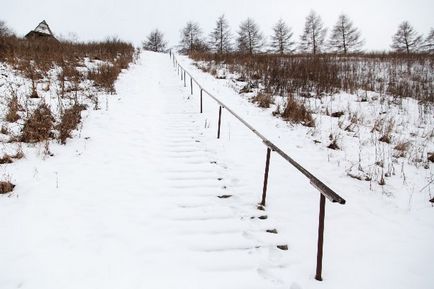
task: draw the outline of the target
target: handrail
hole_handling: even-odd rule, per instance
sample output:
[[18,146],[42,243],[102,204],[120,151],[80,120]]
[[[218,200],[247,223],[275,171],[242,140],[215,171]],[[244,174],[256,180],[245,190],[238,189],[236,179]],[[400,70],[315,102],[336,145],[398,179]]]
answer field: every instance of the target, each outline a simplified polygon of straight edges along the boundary
[[258,136],[267,147],[267,151],[263,187],[262,200],[258,208],[265,209],[270,163],[271,150],[272,151],[276,152],[310,180],[310,184],[317,189],[320,193],[318,233],[317,254],[316,271],[315,280],[322,281],[323,246],[324,236],[325,206],[326,198],[334,203],[345,204],[345,200],[306,169],[263,135],[226,105],[220,100],[207,90],[180,64],[175,55],[170,50],[170,56],[173,61],[173,65],[177,68],[178,74],[180,74],[184,84],[186,88],[186,75],[190,76],[190,91],[193,96],[193,82],[200,88],[200,111],[202,114],[202,97],[204,92],[219,104],[219,112],[217,138],[220,138],[222,108],[224,108],[251,131]]
[[175,60],[182,69],[198,87],[215,101],[222,107],[224,108],[255,134],[263,141],[265,145],[277,153],[292,165],[299,171],[309,179],[311,184],[325,196],[329,200],[334,203],[345,204],[346,202],[345,200],[325,184],[317,178],[311,173],[282,150],[276,145],[269,140],[259,132],[251,125],[243,119],[225,104],[220,100],[203,87],[183,66],[179,64],[174,54],[172,54]]

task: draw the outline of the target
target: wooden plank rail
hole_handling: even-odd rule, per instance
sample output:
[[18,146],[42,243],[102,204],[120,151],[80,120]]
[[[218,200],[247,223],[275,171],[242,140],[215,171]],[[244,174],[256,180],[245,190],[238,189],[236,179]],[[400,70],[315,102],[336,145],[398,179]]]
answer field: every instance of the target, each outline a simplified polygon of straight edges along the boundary
[[193,84],[196,84],[200,91],[200,113],[203,113],[203,102],[202,98],[204,93],[216,102],[219,106],[219,114],[217,138],[220,138],[221,127],[222,109],[224,109],[233,116],[258,137],[259,137],[267,148],[266,160],[263,187],[262,199],[259,205],[260,209],[265,209],[270,161],[271,152],[275,152],[288,162],[306,177],[309,179],[311,185],[320,192],[319,220],[318,229],[317,257],[315,280],[322,281],[323,244],[324,236],[325,204],[327,199],[333,203],[344,204],[347,202],[340,196],[301,165],[293,159],[281,149],[263,135],[215,96],[207,90],[181,65],[172,51],[170,51],[169,54],[173,62],[174,66],[181,75],[181,80],[184,80],[184,87],[186,87],[186,76],[190,77],[190,91],[193,96]]

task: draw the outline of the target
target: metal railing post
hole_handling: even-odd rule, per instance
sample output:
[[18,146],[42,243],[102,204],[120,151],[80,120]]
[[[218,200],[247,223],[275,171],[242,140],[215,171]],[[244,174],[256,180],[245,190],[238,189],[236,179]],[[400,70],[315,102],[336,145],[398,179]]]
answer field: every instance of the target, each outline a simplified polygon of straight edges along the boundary
[[222,106],[219,106],[219,111],[218,126],[217,139],[220,139],[221,122],[222,108]]
[[325,204],[326,200],[324,195],[320,193],[320,200],[319,217],[318,236],[317,253],[317,257],[316,272],[315,279],[319,281],[322,281],[322,271],[323,249],[323,240],[324,230],[325,208]]
[[200,113],[203,113],[203,89],[200,89]]
[[[221,127],[222,109],[224,108],[245,126],[262,140],[267,147],[267,152],[264,176],[263,191],[262,195],[261,206],[265,206],[267,194],[269,173],[270,167],[271,151],[275,152],[288,162],[301,173],[310,180],[310,184],[317,189],[320,193],[319,219],[318,230],[317,257],[315,280],[322,281],[322,272],[323,252],[324,234],[325,208],[326,198],[333,203],[337,203],[342,205],[347,202],[340,196],[315,176],[269,140],[230,108],[228,107],[220,100],[201,86],[196,80],[195,80],[200,90],[200,112],[203,113],[203,94],[204,92],[212,99],[218,103],[219,109],[217,139],[220,139]],[[181,78],[184,82],[184,87],[186,87],[186,71],[183,66],[176,61]],[[191,94],[193,94],[193,78],[189,73],[191,84]],[[434,197],[430,202],[434,203]],[[173,58],[177,58],[173,53]]]
[[268,183],[269,169],[270,163],[271,149],[268,147],[267,146],[266,162],[264,175],[263,190],[262,199],[260,205],[263,207],[267,206],[266,205],[266,196]]

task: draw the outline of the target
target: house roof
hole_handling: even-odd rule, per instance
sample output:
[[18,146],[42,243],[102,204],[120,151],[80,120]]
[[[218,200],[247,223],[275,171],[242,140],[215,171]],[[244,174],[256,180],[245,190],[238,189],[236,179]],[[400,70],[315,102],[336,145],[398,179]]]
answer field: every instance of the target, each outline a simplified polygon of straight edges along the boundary
[[45,20],[43,20],[33,31],[45,34],[52,35],[53,35],[53,34],[50,29],[48,24],[47,24]]
[[38,24],[35,29],[29,32],[29,33],[24,37],[29,38],[37,36],[46,37],[50,37],[55,38],[49,26],[45,20],[44,20]]

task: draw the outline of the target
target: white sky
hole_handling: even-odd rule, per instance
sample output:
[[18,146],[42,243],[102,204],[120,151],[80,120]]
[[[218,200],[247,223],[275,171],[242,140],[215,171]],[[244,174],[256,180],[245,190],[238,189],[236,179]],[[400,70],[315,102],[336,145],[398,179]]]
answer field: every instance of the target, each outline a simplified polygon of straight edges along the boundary
[[189,19],[198,22],[207,36],[214,25],[216,18],[223,13],[227,16],[233,32],[236,32],[239,23],[247,17],[252,17],[257,21],[265,35],[269,36],[273,25],[279,18],[283,18],[293,30],[297,42],[304,24],[304,19],[312,8],[321,16],[328,29],[332,27],[340,13],[346,13],[360,29],[365,40],[365,48],[371,50],[384,50],[389,48],[392,37],[401,21],[408,20],[418,32],[425,34],[434,26],[434,0],[414,0],[410,1],[396,0],[360,0],[356,2],[348,0],[301,0],[297,1],[285,0],[220,0],[216,1],[194,0],[171,1],[167,0],[55,0],[2,0],[0,19],[5,21],[17,34],[22,36],[36,27],[39,22],[45,19],[55,34],[66,36],[71,32],[76,34],[80,40],[101,40],[113,34],[124,40],[132,41],[137,46],[152,29],[158,28],[164,32],[171,46],[178,43],[180,30]]

